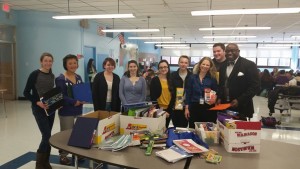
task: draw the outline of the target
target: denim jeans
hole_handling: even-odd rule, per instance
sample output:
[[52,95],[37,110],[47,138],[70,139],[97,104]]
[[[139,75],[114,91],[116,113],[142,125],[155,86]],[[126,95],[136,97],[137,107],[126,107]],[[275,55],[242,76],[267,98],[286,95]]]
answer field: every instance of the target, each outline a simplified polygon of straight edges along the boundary
[[49,116],[46,115],[45,111],[41,108],[37,106],[32,106],[32,111],[38,126],[42,136],[42,139],[39,146],[38,151],[38,152],[45,153],[50,150],[51,147],[49,143],[49,140],[51,136],[51,133],[55,117],[55,113]]

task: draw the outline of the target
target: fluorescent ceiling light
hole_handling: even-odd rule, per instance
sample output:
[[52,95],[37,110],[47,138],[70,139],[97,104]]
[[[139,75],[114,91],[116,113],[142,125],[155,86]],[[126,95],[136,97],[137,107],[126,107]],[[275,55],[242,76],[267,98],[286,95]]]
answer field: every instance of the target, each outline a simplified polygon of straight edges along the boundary
[[296,46],[300,46],[299,44],[266,44],[263,46],[272,47],[287,47]]
[[173,37],[128,37],[128,39],[135,39],[139,40],[152,39],[173,39]]
[[291,36],[291,38],[300,38],[300,35],[293,35],[295,36]]
[[229,41],[207,41],[202,43],[209,43],[213,44],[218,43],[247,43],[250,41],[233,41],[227,40]]
[[193,16],[197,16],[218,15],[230,15],[245,14],[243,15],[250,14],[272,14],[289,13],[298,13],[300,12],[300,8],[267,8],[265,9],[238,9],[220,10],[215,10],[197,11],[191,11],[191,15]]
[[161,30],[157,29],[106,29],[101,31],[105,32],[158,32]]
[[143,42],[146,43],[156,44],[159,43],[182,43],[179,41],[145,41],[147,42]]
[[56,19],[103,19],[120,18],[134,18],[136,17],[132,14],[103,14],[101,15],[72,15],[58,16],[54,16],[51,18]]
[[187,44],[165,44],[167,45],[163,44],[161,45],[156,45],[154,46],[163,47],[185,47],[189,45]]
[[211,27],[209,28],[199,28],[200,31],[210,31],[225,30],[267,30],[272,28],[270,27],[218,27],[220,28],[215,27]]
[[263,49],[275,49],[273,48],[280,49],[287,49],[291,47],[289,46],[280,46],[276,47],[272,46],[258,46],[258,48]]
[[300,38],[299,40],[295,40],[291,41],[287,40],[276,40],[276,43],[300,43]]
[[220,38],[224,38],[222,39],[227,38],[256,38],[256,36],[203,36],[204,39],[208,39],[217,38],[215,39]]
[[188,46],[184,46],[178,47],[172,46],[174,47],[171,46],[167,47],[169,46],[165,46],[162,48],[171,49],[188,49],[191,47]]

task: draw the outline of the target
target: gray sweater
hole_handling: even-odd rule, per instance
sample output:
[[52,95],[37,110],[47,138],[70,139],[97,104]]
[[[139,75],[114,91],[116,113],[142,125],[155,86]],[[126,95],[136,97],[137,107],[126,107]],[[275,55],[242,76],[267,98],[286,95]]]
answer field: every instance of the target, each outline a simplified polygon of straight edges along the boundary
[[133,85],[129,78],[127,76],[123,76],[121,79],[119,89],[119,96],[123,105],[126,104],[136,103],[141,102],[145,102],[146,98],[146,82],[144,78],[143,77],[139,77],[139,80]]

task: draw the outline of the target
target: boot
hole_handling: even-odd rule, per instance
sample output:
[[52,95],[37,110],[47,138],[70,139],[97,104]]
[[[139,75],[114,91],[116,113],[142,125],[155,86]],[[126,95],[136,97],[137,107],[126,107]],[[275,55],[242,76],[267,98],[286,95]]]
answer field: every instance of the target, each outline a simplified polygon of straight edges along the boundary
[[45,169],[44,164],[45,159],[46,157],[46,153],[37,152],[36,161],[36,165],[35,169]]
[[51,148],[47,151],[44,165],[45,169],[52,169],[52,168],[49,161],[50,156]]

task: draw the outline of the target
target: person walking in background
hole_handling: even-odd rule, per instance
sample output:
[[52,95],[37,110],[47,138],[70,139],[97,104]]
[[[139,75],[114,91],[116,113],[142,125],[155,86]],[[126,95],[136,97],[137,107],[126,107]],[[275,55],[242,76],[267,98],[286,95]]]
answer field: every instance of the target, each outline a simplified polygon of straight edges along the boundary
[[90,58],[87,65],[87,71],[89,79],[89,82],[92,83],[96,74],[97,74],[97,72],[96,68],[94,64],[94,59]]
[[[185,111],[184,113],[185,106],[182,105],[184,105],[185,93],[184,89],[187,83],[189,78],[192,74],[188,69],[189,63],[189,57],[185,55],[181,55],[178,62],[179,67],[178,70],[172,73],[171,76],[173,88],[174,89],[172,93],[172,105],[174,105],[174,108],[172,116],[172,121],[174,126],[177,127],[187,127],[188,125],[188,121],[185,117]],[[179,96],[177,95],[183,94],[183,96]],[[176,105],[176,102],[178,104],[180,105]]]
[[146,83],[145,79],[141,76],[139,75],[138,66],[137,62],[134,60],[129,60],[127,66],[128,66],[128,70],[126,71],[124,75],[121,79],[119,89],[119,96],[123,105],[134,103],[145,102],[146,100]]
[[53,62],[53,58],[52,54],[48,53],[43,53],[40,58],[40,62],[41,66],[40,69],[34,70],[29,76],[25,88],[23,92],[24,95],[31,103],[32,112],[34,116],[42,136],[42,138],[37,151],[36,162],[36,169],[52,169],[51,164],[50,166],[49,160],[51,149],[49,142],[54,121],[55,117],[55,113],[49,113],[51,116],[47,116],[44,109],[46,109],[49,107],[47,105],[40,101],[40,96],[43,96],[47,92],[54,88],[54,75],[51,70]]
[[100,72],[96,74],[92,87],[92,92],[94,109],[95,111],[99,110],[103,110],[119,112],[120,110],[121,103],[119,97],[119,87],[120,79],[118,75],[114,73],[113,72],[115,68],[116,64],[114,60],[113,59],[108,57],[104,60],[102,65],[104,70],[103,72]]
[[240,51],[238,45],[234,43],[230,43],[226,46],[225,53],[227,64],[223,65],[220,69],[220,87],[218,95],[218,103],[230,103],[231,105],[230,109],[239,113],[239,120],[246,120],[253,117],[254,110],[252,98],[258,93],[260,86],[259,77],[257,72],[257,68],[254,62],[248,60],[240,56]]
[[154,77],[151,82],[150,89],[150,93],[151,101],[157,101],[159,109],[160,108],[161,108],[166,111],[167,115],[166,122],[166,128],[168,128],[172,114],[172,110],[173,106],[171,102],[172,92],[173,91],[171,79],[169,63],[165,60],[161,60],[158,65],[159,72],[158,76]]
[[213,91],[217,92],[218,89],[216,77],[216,69],[212,61],[209,57],[205,57],[200,60],[198,65],[197,72],[199,73],[191,75],[185,88],[186,93],[185,110],[185,117],[189,122],[189,127],[194,129],[195,125],[194,122],[216,122],[217,116],[217,112],[207,110],[215,105],[216,98],[211,98],[209,101],[205,99],[205,92],[213,90]]
[[[74,123],[77,116],[82,115],[82,112],[83,102],[82,102],[78,100],[74,99],[72,86],[78,84],[83,83],[82,79],[80,75],[76,74],[76,70],[78,69],[78,59],[75,55],[69,54],[70,55],[66,55],[63,59],[63,66],[66,71],[62,74],[59,75],[55,80],[55,82],[56,86],[60,88],[63,94],[64,102],[64,104],[62,108],[58,110],[59,117],[60,121],[60,131],[68,130],[73,128]],[[68,152],[61,150],[59,150],[60,156],[60,164],[65,165],[71,165],[71,160],[67,157],[68,153]]]

